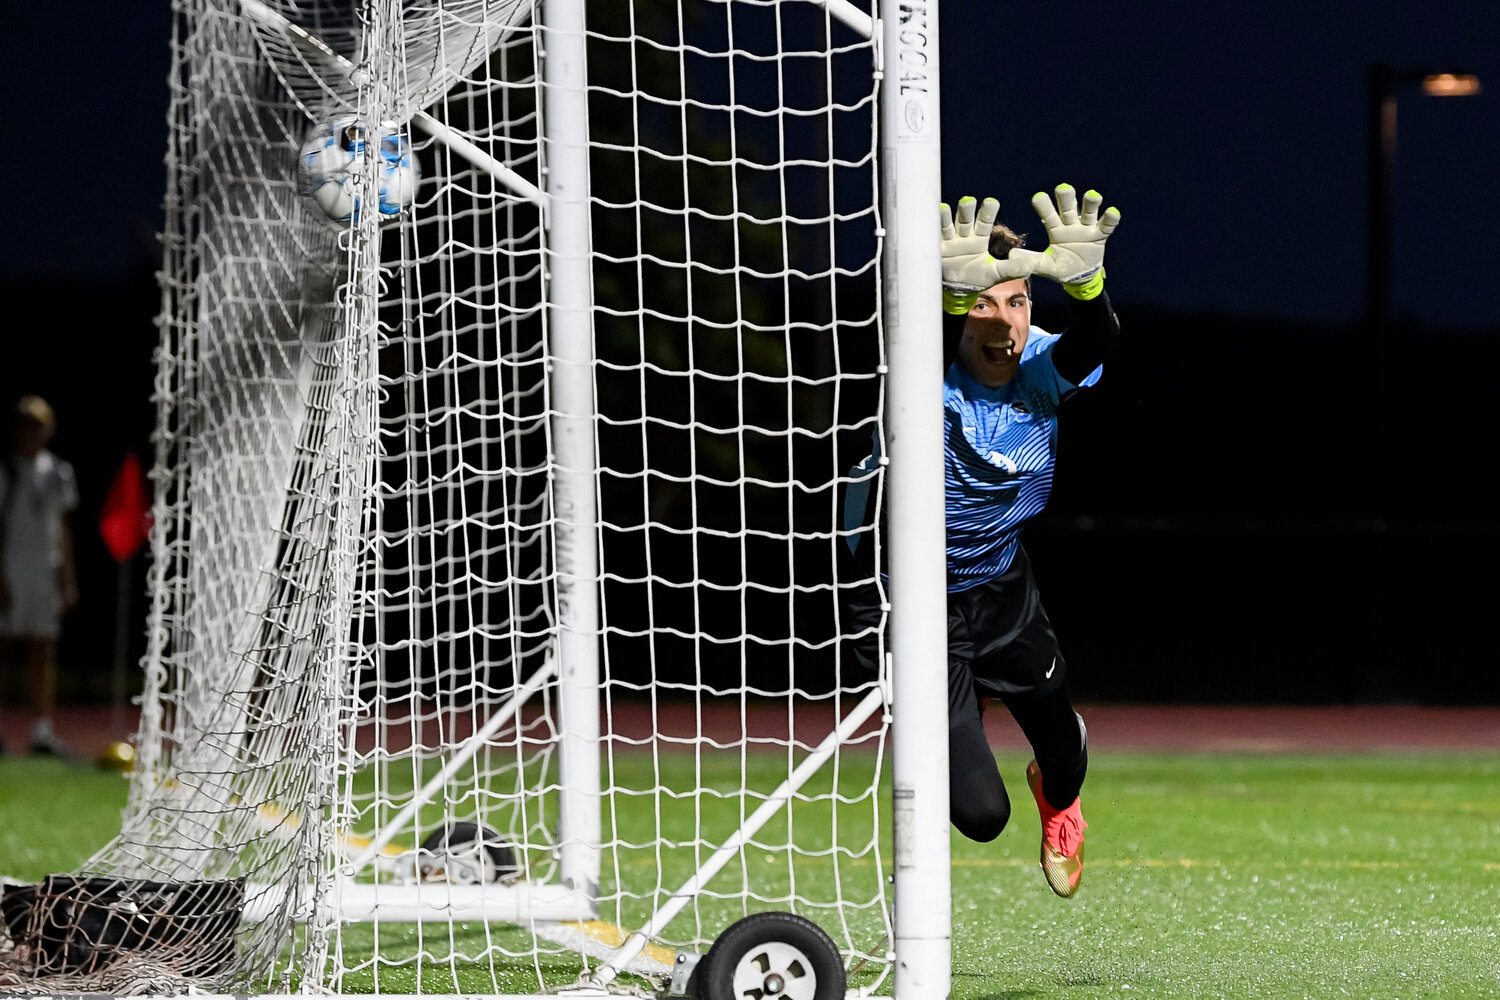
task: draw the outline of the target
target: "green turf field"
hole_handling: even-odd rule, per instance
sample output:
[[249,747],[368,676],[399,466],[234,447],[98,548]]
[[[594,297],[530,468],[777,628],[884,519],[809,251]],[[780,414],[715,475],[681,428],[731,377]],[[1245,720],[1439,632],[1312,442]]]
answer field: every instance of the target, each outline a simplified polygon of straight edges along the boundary
[[[1001,766],[1017,797],[1018,820],[991,846],[954,839],[954,997],[960,1000],[1036,1000],[1067,997],[1398,998],[1500,997],[1500,755],[1404,755],[1400,756],[1132,755],[1097,751],[1083,799],[1090,827],[1084,888],[1074,900],[1058,900],[1047,891],[1035,863],[1037,824],[1021,775],[1024,758],[1003,756]],[[0,873],[25,880],[71,868],[112,834],[125,793],[124,780],[106,773],[68,767],[50,759],[0,759]],[[816,866],[799,865],[798,878],[814,878]]]

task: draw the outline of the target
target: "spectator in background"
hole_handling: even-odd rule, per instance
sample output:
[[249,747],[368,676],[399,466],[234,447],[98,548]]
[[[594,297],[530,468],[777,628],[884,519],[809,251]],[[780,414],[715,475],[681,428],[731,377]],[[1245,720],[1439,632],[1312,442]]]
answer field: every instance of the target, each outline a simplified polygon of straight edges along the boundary
[[73,537],[67,518],[79,501],[72,466],[46,449],[56,427],[53,409],[40,396],[26,396],[18,401],[14,416],[14,447],[0,463],[0,659],[7,680],[17,664],[23,669],[28,707],[33,718],[30,748],[32,753],[63,755],[67,748],[53,734],[57,673],[57,646],[62,616],[78,602]]

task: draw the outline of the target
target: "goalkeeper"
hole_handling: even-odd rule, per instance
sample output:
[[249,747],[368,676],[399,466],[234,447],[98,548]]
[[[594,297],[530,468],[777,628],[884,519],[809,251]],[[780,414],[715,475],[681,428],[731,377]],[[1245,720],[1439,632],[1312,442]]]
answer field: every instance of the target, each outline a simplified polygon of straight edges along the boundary
[[[1049,497],[1056,460],[1058,408],[1081,388],[1093,384],[1119,339],[1119,325],[1104,293],[1103,247],[1120,219],[1113,207],[1100,215],[1101,196],[1060,185],[1054,201],[1042,192],[1032,199],[1050,239],[1045,253],[1023,250],[1021,237],[995,222],[999,203],[964,198],[955,215],[943,204],[941,214],[945,352],[946,486],[951,819],[962,834],[976,841],[993,840],[1011,816],[1009,797],[984,733],[982,712],[996,698],[1010,711],[1035,752],[1025,776],[1042,818],[1041,866],[1051,890],[1064,898],[1076,893],[1082,872],[1084,828],[1079,795],[1087,767],[1086,731],[1068,696],[1065,661],[1044,609],[1019,535],[1024,522],[1042,511]],[[1058,282],[1069,297],[1070,325],[1061,335],[1031,325],[1033,275]],[[854,591],[851,625],[873,636],[880,620],[879,597],[872,584]],[[861,666],[875,667],[869,644],[854,651]]]

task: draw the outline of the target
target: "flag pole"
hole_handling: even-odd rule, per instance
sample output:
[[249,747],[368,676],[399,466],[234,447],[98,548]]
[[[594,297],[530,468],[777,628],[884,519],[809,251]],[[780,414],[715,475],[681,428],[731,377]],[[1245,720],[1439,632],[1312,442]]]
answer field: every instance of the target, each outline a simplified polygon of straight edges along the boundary
[[116,619],[110,724],[111,739],[119,739],[125,728],[124,710],[126,701],[128,659],[131,568],[134,561],[133,557],[117,561],[117,588]]
[[116,622],[111,692],[110,728],[112,737],[119,737],[126,728],[125,714],[130,640],[129,630],[134,558],[147,539],[150,527],[150,506],[139,461],[134,453],[125,456],[107,494],[99,520],[99,533],[117,566]]

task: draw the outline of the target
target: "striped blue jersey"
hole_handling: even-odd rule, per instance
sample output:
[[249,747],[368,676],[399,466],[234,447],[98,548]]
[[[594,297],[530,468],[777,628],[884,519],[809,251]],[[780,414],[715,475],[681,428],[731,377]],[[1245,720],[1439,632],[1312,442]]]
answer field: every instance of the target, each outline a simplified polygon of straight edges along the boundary
[[[1013,562],[1023,522],[1043,511],[1051,492],[1057,447],[1057,406],[1078,387],[1061,377],[1053,363],[1050,350],[1059,337],[1032,326],[1017,373],[1010,382],[991,390],[973,379],[955,361],[945,377],[947,562],[950,593],[965,590],[1002,575]],[[1097,381],[1103,369],[1095,369],[1081,384],[1088,387]]]

